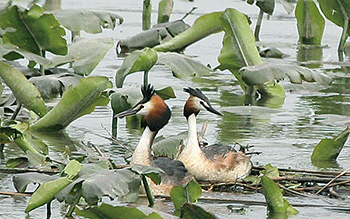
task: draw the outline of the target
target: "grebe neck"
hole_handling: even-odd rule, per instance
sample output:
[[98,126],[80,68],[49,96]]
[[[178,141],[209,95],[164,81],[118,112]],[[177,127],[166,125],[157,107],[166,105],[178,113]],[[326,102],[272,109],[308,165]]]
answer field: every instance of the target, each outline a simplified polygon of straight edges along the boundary
[[153,165],[153,162],[151,154],[151,147],[153,143],[153,141],[157,133],[156,131],[151,131],[149,127],[147,126],[146,126],[138,144],[132,156],[131,162],[130,163],[131,165],[136,164],[146,165],[149,166]]

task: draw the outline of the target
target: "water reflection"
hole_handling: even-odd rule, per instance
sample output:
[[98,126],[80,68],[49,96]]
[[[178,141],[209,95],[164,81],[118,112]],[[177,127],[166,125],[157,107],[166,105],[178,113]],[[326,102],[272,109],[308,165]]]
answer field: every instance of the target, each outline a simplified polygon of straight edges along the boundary
[[302,65],[311,68],[318,68],[323,65],[322,64],[323,52],[323,48],[320,46],[304,45],[300,45],[298,46],[297,55],[297,61],[301,62]]

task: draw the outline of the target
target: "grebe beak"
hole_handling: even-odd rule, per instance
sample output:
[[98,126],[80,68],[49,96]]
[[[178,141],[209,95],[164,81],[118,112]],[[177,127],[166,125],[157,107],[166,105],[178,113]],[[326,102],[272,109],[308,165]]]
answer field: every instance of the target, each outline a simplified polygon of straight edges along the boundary
[[129,109],[117,114],[118,115],[113,116],[116,118],[122,118],[126,116],[133,115],[134,115],[141,109],[130,108],[132,109]]
[[208,106],[204,105],[204,106],[208,111],[218,115],[221,116],[223,116],[223,114],[215,109],[211,106]]

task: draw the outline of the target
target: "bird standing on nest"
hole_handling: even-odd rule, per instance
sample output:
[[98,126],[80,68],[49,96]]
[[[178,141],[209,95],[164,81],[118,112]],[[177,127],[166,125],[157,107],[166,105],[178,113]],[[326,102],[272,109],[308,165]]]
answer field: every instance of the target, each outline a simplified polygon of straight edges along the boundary
[[210,103],[208,98],[202,93],[200,89],[186,88],[183,90],[191,95],[186,102],[184,108],[184,115],[188,122],[188,137],[187,142],[179,152],[178,151],[177,159],[183,162],[183,163],[190,173],[198,180],[209,180],[230,181],[234,181],[239,178],[243,178],[250,173],[252,166],[250,159],[243,153],[235,151],[232,147],[218,144],[206,146],[201,148],[198,141],[197,132],[196,117],[201,110],[206,110],[212,113],[223,116],[222,114],[213,108]]
[[130,164],[131,165],[137,164],[149,166],[154,166],[158,167],[164,171],[162,175],[162,181],[160,185],[157,185],[152,182],[150,184],[152,194],[157,195],[168,195],[173,187],[177,185],[184,185],[192,179],[192,177],[187,175],[187,170],[182,162],[164,157],[153,159],[151,149],[153,141],[159,130],[163,128],[168,122],[171,116],[171,112],[169,108],[160,96],[156,95],[154,88],[150,85],[146,85],[141,88],[143,99],[130,109],[116,115],[116,117],[121,118],[131,115],[142,115],[141,125],[144,129],[143,133],[135,150],[133,153]]

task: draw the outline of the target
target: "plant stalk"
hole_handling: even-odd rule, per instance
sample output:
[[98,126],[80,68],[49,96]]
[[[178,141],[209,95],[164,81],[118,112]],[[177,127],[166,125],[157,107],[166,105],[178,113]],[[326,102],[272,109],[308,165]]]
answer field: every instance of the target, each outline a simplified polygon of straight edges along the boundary
[[0,144],[0,159],[4,159],[5,158],[4,155],[4,151],[3,153],[4,147],[5,144]]
[[142,177],[142,181],[144,186],[148,201],[149,201],[149,205],[148,206],[152,208],[154,205],[154,200],[152,195],[151,192],[149,185],[145,176],[143,174]]
[[346,11],[343,6],[341,2],[338,0],[337,1],[341,9],[342,16],[344,21],[344,24],[341,37],[340,40],[338,48],[338,58],[340,62],[344,61],[343,53],[344,51],[344,46],[346,41],[348,37],[347,31],[348,29],[349,19],[347,15]]
[[144,72],[144,81],[143,82],[144,86],[147,86],[148,84],[149,79],[148,81],[148,79],[149,75],[148,77],[149,73],[149,70],[145,71]]
[[51,202],[53,201],[51,201],[47,203],[47,219],[49,219],[51,216]]
[[260,41],[259,39],[259,35],[261,27],[263,16],[264,12],[261,10],[260,10],[257,21],[254,33],[255,39],[256,41]]
[[15,110],[10,119],[11,120],[15,120],[20,111],[22,104],[20,103],[19,102]]
[[142,21],[142,30],[145,30],[143,31],[150,29],[151,23],[151,7],[152,9],[151,1],[149,0],[144,0],[143,3]]

